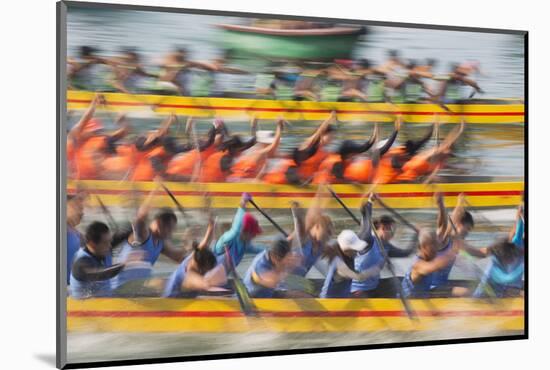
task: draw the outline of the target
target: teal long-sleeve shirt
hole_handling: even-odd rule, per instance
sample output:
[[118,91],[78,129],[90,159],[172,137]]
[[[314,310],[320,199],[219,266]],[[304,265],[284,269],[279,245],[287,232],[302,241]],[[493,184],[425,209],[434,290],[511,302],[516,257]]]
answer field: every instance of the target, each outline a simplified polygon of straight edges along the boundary
[[264,249],[252,245],[251,242],[245,242],[240,238],[243,220],[246,210],[242,207],[240,207],[234,217],[231,228],[222,235],[215,244],[214,253],[218,256],[218,261],[221,262],[225,259],[225,245],[229,249],[229,253],[231,256],[234,266],[237,266],[241,261],[246,251],[253,253],[259,253]]

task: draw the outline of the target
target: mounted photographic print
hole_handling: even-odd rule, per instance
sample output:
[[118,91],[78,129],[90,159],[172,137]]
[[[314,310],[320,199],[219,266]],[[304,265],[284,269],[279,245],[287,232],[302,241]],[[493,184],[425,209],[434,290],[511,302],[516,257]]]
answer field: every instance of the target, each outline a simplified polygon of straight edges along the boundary
[[527,32],[352,20],[76,2],[59,2],[58,17],[58,367],[77,367],[300,353],[527,338],[526,173],[526,116]]

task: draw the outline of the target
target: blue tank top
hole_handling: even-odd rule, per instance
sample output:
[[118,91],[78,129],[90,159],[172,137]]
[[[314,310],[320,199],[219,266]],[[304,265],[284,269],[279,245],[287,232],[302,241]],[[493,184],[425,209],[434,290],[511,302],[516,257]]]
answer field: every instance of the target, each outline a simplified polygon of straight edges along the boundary
[[[455,261],[456,257],[451,260],[451,261],[446,267],[440,270],[435,272],[432,274],[431,289],[433,289],[444,286],[448,285],[449,276]],[[452,238],[444,248],[437,252],[437,256],[447,253],[452,246]]]
[[251,265],[248,269],[243,280],[243,282],[249,293],[251,297],[256,298],[269,298],[273,297],[275,289],[271,288],[265,287],[256,283],[253,279],[253,274],[260,275],[266,272],[274,270],[274,266],[271,261],[267,250],[264,250],[255,257]]
[[351,280],[349,279],[342,278],[337,275],[337,266],[339,257],[335,257],[331,262],[320,294],[320,298],[348,298],[351,294]]
[[411,275],[412,267],[420,259],[417,255],[413,261],[411,268],[407,272],[404,277],[402,281],[402,286],[405,297],[417,297],[421,298],[428,297],[429,295],[432,282],[433,274],[431,274],[424,276],[416,283],[412,282]]
[[127,268],[118,275],[115,282],[116,288],[131,280],[146,279],[150,278],[152,274],[152,267],[158,258],[163,249],[164,245],[162,240],[158,240],[156,246],[151,231],[146,241],[140,245],[134,247],[127,241],[122,248],[118,257],[118,261],[121,263],[126,263],[131,253],[142,251],[144,252],[143,262],[146,262],[142,265],[134,268]]
[[73,228],[68,226],[67,229],[67,284],[71,284],[70,283],[71,268],[76,254],[81,247],[83,243],[82,242],[81,234],[77,230]]
[[[375,239],[371,248],[364,253],[357,255],[354,260],[354,268],[357,273],[361,273],[374,266],[379,266],[382,268],[385,262],[384,258]],[[351,292],[362,291],[369,291],[377,288],[380,280],[380,272],[376,275],[371,277],[366,280],[362,281],[353,280],[351,284]],[[387,254],[388,249],[385,245],[384,247]]]
[[293,270],[293,274],[301,276],[305,276],[308,272],[313,266],[321,255],[322,250],[320,247],[314,248],[312,240],[307,240],[305,244],[302,247],[302,252],[303,260],[302,265]]
[[522,279],[524,268],[524,258],[520,257],[513,263],[505,267],[496,257],[492,256],[490,264],[488,266],[480,283],[474,292],[473,296],[477,298],[482,297],[487,295],[486,287],[489,285],[491,289],[497,297],[503,297],[505,294],[507,289],[510,288],[523,289],[523,283]]
[[[70,281],[70,293],[73,298],[80,299],[94,297],[106,297],[111,296],[112,289],[111,282],[112,279],[100,281],[81,281],[75,278],[71,272]],[[75,262],[80,259],[86,259],[91,262],[93,267],[104,268],[112,266],[111,256],[110,255],[102,260],[92,255],[85,249],[81,247],[76,254],[74,260]]]
[[163,297],[176,297],[181,295],[182,291],[182,284],[185,279],[187,267],[189,263],[193,257],[193,254],[188,255],[180,264],[176,270],[171,275],[167,282],[164,290]]

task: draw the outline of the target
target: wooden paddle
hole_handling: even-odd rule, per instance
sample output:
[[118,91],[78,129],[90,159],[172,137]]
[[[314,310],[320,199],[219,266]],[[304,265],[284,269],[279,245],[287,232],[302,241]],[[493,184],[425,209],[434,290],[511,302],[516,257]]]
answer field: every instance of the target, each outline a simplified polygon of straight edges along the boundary
[[417,234],[419,233],[419,229],[407,220],[400,214],[392,208],[387,205],[382,201],[380,197],[377,196],[375,199],[381,206],[397,218],[398,220]]
[[399,297],[408,316],[412,320],[416,320],[418,319],[411,307],[408,300],[405,296],[400,280],[397,278],[393,264],[389,258],[383,245],[378,235],[372,219],[370,221],[371,225],[371,229],[374,237],[381,253],[385,261],[392,276],[392,280],[396,289],[399,293]]
[[115,233],[119,230],[119,227],[117,223],[109,210],[102,201],[100,197],[96,194],[96,198],[102,210],[108,221],[108,222]]
[[161,183],[161,186],[167,194],[172,200],[176,206],[178,210],[182,215],[184,219],[187,224],[190,224],[189,217],[185,211],[185,210],[178,200],[176,198],[172,192],[167,188],[165,184]]
[[243,312],[246,316],[258,316],[258,311],[249,295],[247,290],[236,270],[230,253],[227,245],[224,245],[224,250],[227,264],[229,271],[233,277],[233,282],[236,294],[240,305]]
[[253,201],[255,200],[250,199],[249,201],[265,218],[282,234],[286,237],[287,237],[290,235],[279,225],[264,211]]
[[359,226],[361,223],[361,222],[354,214],[343,202],[340,198],[331,188],[327,186],[327,188],[330,193],[334,198],[342,207],[351,217]]

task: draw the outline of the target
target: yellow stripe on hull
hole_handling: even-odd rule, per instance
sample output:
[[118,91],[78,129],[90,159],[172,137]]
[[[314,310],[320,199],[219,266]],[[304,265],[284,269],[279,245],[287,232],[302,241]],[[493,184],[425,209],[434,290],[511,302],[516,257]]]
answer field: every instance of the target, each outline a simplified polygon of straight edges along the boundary
[[[489,183],[456,183],[440,184],[436,187],[419,184],[393,184],[377,186],[376,191],[389,207],[401,209],[430,208],[434,207],[433,192],[438,191],[445,193],[445,203],[447,207],[455,207],[459,193],[464,193],[472,207],[500,207],[515,206],[521,202],[521,194],[524,188],[524,182],[493,182]],[[171,190],[184,207],[199,208],[205,205],[204,194],[209,194],[212,208],[235,208],[239,205],[241,196],[244,191],[251,193],[258,204],[265,208],[288,208],[291,201],[298,201],[304,207],[310,206],[318,187],[301,187],[289,185],[278,185],[255,183],[210,183],[206,184],[166,183],[167,187]],[[102,180],[68,181],[68,191],[73,192],[78,186],[87,189],[91,195],[98,195],[106,206],[130,206],[132,202],[131,192],[137,190],[140,195],[147,195],[156,185],[152,182],[138,182],[134,183]],[[331,187],[349,207],[355,208],[360,206],[362,194],[369,189],[371,185],[358,185],[336,184]],[[163,207],[173,206],[173,201],[162,191],[152,198],[152,206]],[[327,195],[325,208],[340,208],[339,204]],[[93,196],[89,198],[90,206],[99,206],[97,198]]]
[[229,299],[206,299],[202,300],[145,298],[141,299],[95,299],[80,301],[69,299],[67,305],[68,316],[67,323],[68,331],[117,332],[222,332],[230,333],[243,332],[366,332],[389,331],[428,331],[449,330],[465,332],[471,335],[502,331],[524,331],[523,298],[501,299],[492,304],[482,300],[454,298],[445,299],[411,300],[411,306],[418,315],[418,320],[412,321],[404,314],[401,302],[397,299],[297,299],[293,300],[269,299],[255,299],[259,312],[259,317],[245,317],[240,311],[238,301]]
[[[135,112],[149,112],[162,115],[173,113],[181,115],[200,117],[218,117],[244,119],[253,115],[259,119],[276,119],[281,116],[288,120],[324,120],[331,111],[336,110],[341,121],[357,120],[379,122],[393,122],[396,113],[402,114],[405,122],[412,123],[433,123],[433,114],[438,113],[440,123],[460,123],[462,115],[467,123],[488,124],[524,123],[524,104],[513,103],[507,104],[452,104],[446,105],[450,112],[435,104],[423,103],[404,104],[329,102],[288,101],[268,100],[190,97],[154,95],[131,95],[119,93],[105,93],[107,106],[98,108],[112,111]],[[72,110],[81,110],[87,108],[95,93],[83,91],[67,91],[67,109]]]

